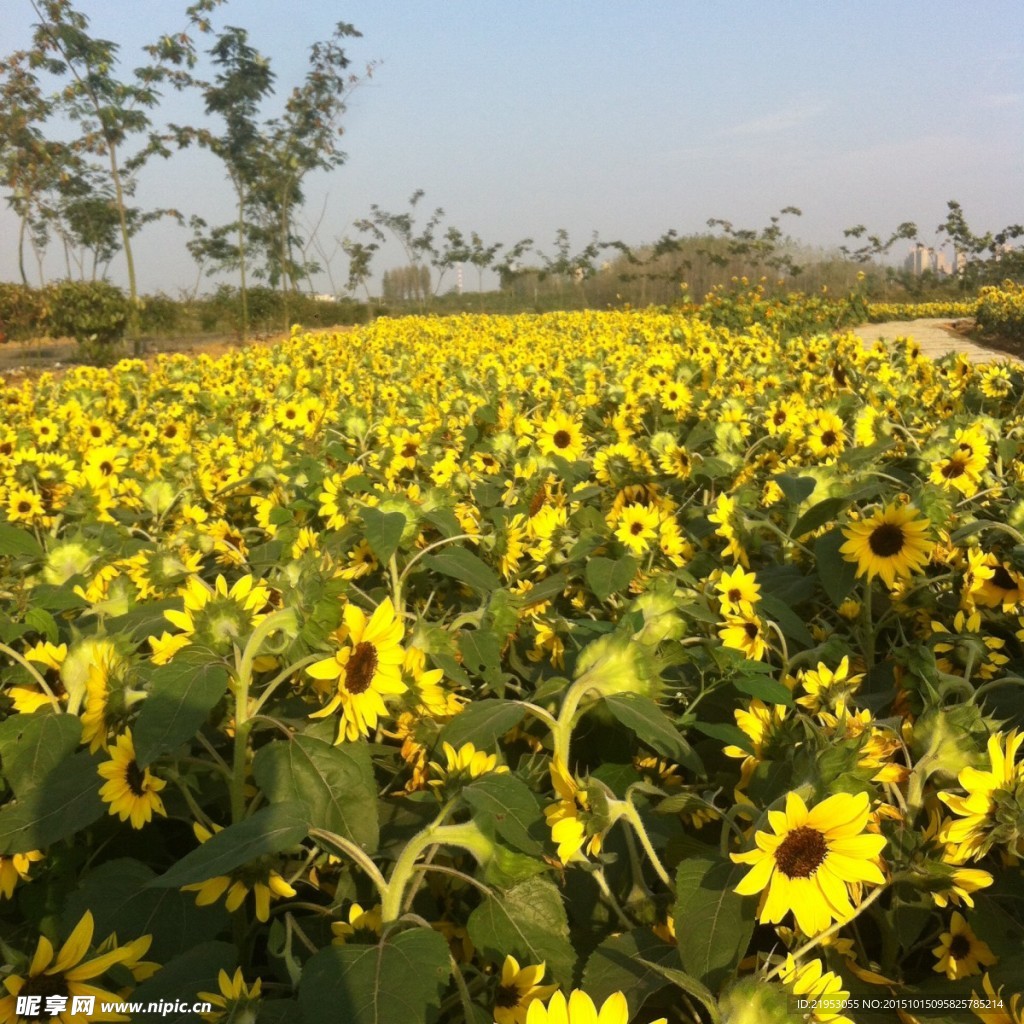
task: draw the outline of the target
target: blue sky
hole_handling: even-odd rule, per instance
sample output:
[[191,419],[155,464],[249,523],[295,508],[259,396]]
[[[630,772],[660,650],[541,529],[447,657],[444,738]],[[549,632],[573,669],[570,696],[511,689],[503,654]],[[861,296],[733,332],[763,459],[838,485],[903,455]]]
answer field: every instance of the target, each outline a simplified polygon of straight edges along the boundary
[[[957,199],[977,232],[1024,221],[1024,4],[989,0],[968,6],[948,0],[823,3],[783,0],[769,2],[510,0],[303,1],[231,0],[214,15],[214,26],[241,25],[271,61],[283,91],[302,79],[309,44],[329,35],[336,20],[352,22],[364,35],[347,47],[356,65],[380,61],[372,80],[353,94],[345,120],[346,165],[309,181],[307,221],[323,216],[318,237],[327,252],[374,203],[399,213],[414,189],[425,189],[422,212],[442,206],[448,223],[506,245],[528,236],[549,251],[560,226],[582,247],[593,233],[634,244],[654,240],[668,228],[697,233],[712,216],[757,229],[784,205],[799,206],[804,216],[785,222],[795,237],[814,245],[838,246],[845,228],[861,222],[880,234],[912,219],[930,241],[950,199]],[[137,195],[142,206],[171,206],[214,222],[231,219],[231,192],[219,164],[207,154],[187,153],[146,168]],[[141,44],[183,25],[183,14],[165,0],[78,0],[94,34],[120,41],[127,67],[141,61]],[[142,291],[175,293],[195,282],[196,270],[185,250],[188,231],[169,224],[146,228],[136,243]],[[3,0],[2,53],[26,43],[34,17],[28,0]],[[16,279],[15,218],[0,213],[0,280]],[[171,93],[158,118],[178,121],[199,118],[201,105]],[[335,281],[343,283],[347,264],[339,253],[333,264]],[[397,251],[379,259],[377,270],[399,263]],[[123,280],[120,260],[110,276]]]

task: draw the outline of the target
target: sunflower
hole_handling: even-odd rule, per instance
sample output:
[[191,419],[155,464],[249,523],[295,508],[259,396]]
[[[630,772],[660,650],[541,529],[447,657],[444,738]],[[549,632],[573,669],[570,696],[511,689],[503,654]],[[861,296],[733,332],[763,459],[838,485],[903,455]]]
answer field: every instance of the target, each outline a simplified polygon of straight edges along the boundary
[[359,903],[353,903],[349,909],[348,921],[336,921],[331,924],[333,945],[344,945],[350,941],[360,944],[376,945],[382,933],[382,909],[380,903],[366,911]]
[[472,742],[465,743],[456,750],[449,742],[443,742],[443,750],[446,760],[445,767],[436,762],[429,763],[435,777],[428,784],[447,790],[451,787],[456,787],[488,773],[503,774],[509,771],[508,766],[497,764],[497,754],[488,754],[482,750],[477,750]]
[[657,540],[660,515],[657,509],[633,502],[623,509],[615,535],[629,550],[636,554],[642,554],[648,550],[651,541]]
[[981,967],[990,967],[999,961],[986,943],[978,938],[959,912],[954,911],[951,918],[949,930],[941,933],[938,946],[931,951],[938,961],[933,967],[933,971],[945,974],[950,981],[981,973]]
[[824,663],[819,662],[816,669],[800,673],[800,680],[806,695],[797,699],[796,703],[815,713],[825,708],[836,713],[838,707],[848,705],[850,698],[856,693],[863,678],[863,673],[850,675],[849,656],[844,656],[834,671],[829,670]]
[[202,1019],[213,1024],[254,1019],[261,999],[261,979],[257,979],[251,986],[246,985],[241,968],[237,968],[231,978],[223,968],[218,973],[218,993],[198,992],[198,998],[210,1004],[211,1011],[198,1014]]
[[746,572],[742,566],[737,566],[730,572],[723,572],[714,585],[719,592],[719,601],[722,614],[726,616],[739,616],[752,614],[754,605],[760,600],[760,586],[754,573]]
[[601,832],[593,833],[590,827],[589,799],[585,790],[581,788],[559,758],[553,758],[549,767],[551,778],[558,800],[544,809],[545,818],[552,834],[552,839],[557,845],[558,857],[563,865],[567,864],[586,846],[585,854],[596,855],[601,851],[602,837]]
[[[625,995],[620,991],[608,996],[598,1010],[589,994],[579,990],[573,990],[567,999],[561,991],[555,991],[546,1006],[541,999],[535,999],[530,1003],[526,1016],[526,1024],[628,1024],[629,1010]],[[666,1024],[666,1018],[662,1017],[650,1024]]]
[[1003,985],[996,990],[988,973],[983,975],[983,995],[979,996],[972,988],[971,997],[977,1004],[973,1011],[976,1016],[986,1024],[1024,1024],[1024,992],[1003,997]]
[[[273,868],[278,858],[271,856],[263,856],[254,861],[235,869],[228,875],[215,876],[199,883],[191,883],[180,887],[183,892],[196,891],[196,906],[210,906],[226,893],[225,908],[232,914],[241,906],[249,892],[254,894],[256,920],[266,923],[269,919],[271,898],[287,898],[295,895],[297,891]],[[223,828],[214,823],[212,830],[194,822],[193,831],[200,843],[204,843]]]
[[368,736],[371,729],[376,728],[379,717],[387,714],[384,697],[405,692],[407,687],[401,676],[405,654],[401,645],[404,629],[389,597],[380,604],[368,620],[364,612],[352,603],[345,606],[344,613],[345,644],[332,656],[315,663],[306,670],[317,682],[333,682],[335,691],[327,705],[309,716],[315,718],[326,717],[340,708],[341,716],[336,743]]
[[507,955],[503,965],[499,983],[494,994],[494,1004],[493,1015],[496,1024],[525,1024],[528,1007],[533,1001],[546,999],[559,989],[557,985],[539,985],[546,968],[545,962],[532,966],[521,967],[514,957]]
[[753,612],[740,615],[728,615],[718,632],[724,646],[730,648],[742,651],[748,660],[760,660],[764,657],[767,647],[761,619]]
[[[124,1000],[117,994],[88,983],[103,975],[111,968],[145,952],[151,939],[148,935],[125,946],[117,946],[86,961],[86,956],[92,943],[95,922],[90,911],[86,911],[57,954],[48,938],[41,935],[25,976],[13,972],[6,977],[0,991],[7,991],[0,1000],[0,1024],[10,1024],[30,1020],[50,1020],[70,1024],[82,1019],[80,999],[95,1000],[94,1009],[87,1017],[92,1021],[129,1021],[130,1017],[100,1007],[121,1005]],[[64,997],[66,1006],[57,1014],[45,1013],[45,1001],[48,996]],[[18,998],[40,1000],[30,1015],[17,1013]]]
[[158,793],[166,786],[166,782],[151,775],[148,768],[143,769],[138,765],[130,732],[126,731],[117,740],[110,760],[99,765],[97,771],[106,781],[100,789],[100,795],[103,801],[109,804],[108,812],[119,816],[121,821],[130,820],[133,828],[140,829],[152,819],[154,812],[166,817],[166,812]]
[[229,589],[224,575],[218,575],[212,588],[198,576],[192,576],[180,592],[183,602],[183,610],[170,609],[164,612],[164,617],[183,632],[174,635],[164,632],[160,638],[150,637],[154,663],[161,665],[168,663],[178,651],[192,643],[200,643],[220,653],[228,653],[233,645],[244,646],[244,639],[265,616],[271,597],[271,590],[264,582],[255,582],[251,574],[240,578]]
[[847,539],[840,549],[845,559],[857,564],[857,577],[866,574],[869,580],[879,574],[891,589],[897,577],[904,578],[922,570],[930,555],[933,543],[927,538],[928,521],[917,518],[917,509],[912,505],[890,505],[874,513],[870,518],[846,526],[842,532]]
[[10,899],[18,883],[30,881],[29,874],[32,864],[44,859],[45,854],[40,851],[29,851],[8,856],[0,855],[0,899]]
[[580,422],[563,412],[556,412],[542,422],[537,443],[541,454],[560,456],[571,462],[578,460],[583,456],[585,449],[585,438]]
[[824,971],[822,961],[815,959],[797,966],[790,953],[780,973],[780,979],[795,998],[809,1001],[815,1007],[806,1019],[812,1022],[828,1022],[832,1024],[852,1024],[851,1019],[841,1013],[849,999],[849,992],[844,990],[841,977],[830,971]]
[[797,792],[787,794],[785,811],[768,811],[769,822],[774,834],[760,831],[755,834],[756,849],[731,855],[733,862],[753,865],[734,890],[742,896],[762,893],[759,918],[762,923],[778,923],[791,910],[798,926],[808,937],[822,932],[834,921],[852,916],[855,910],[850,900],[849,886],[862,882],[881,884],[885,881],[876,861],[887,840],[879,834],[863,833],[870,815],[868,794],[839,793],[829,797],[809,810]]
[[973,767],[965,767],[958,776],[959,785],[968,792],[965,797],[942,792],[938,796],[960,819],[946,824],[939,837],[942,842],[959,845],[963,860],[981,859],[994,844],[1004,844],[1014,856],[1024,856],[1024,769],[1024,761],[1017,763],[1017,755],[1024,740],[1024,733],[1012,729],[1007,735],[998,733],[989,737],[987,746],[991,768],[986,772]]

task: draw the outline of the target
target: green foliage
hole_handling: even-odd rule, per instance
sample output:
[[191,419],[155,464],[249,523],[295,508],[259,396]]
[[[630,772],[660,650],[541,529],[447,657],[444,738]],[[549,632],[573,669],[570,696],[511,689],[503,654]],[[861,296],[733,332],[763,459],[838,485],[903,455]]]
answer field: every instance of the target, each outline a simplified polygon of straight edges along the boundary
[[38,336],[41,326],[47,319],[46,293],[26,286],[10,283],[0,283],[0,344],[11,341],[28,340]]
[[81,345],[106,347],[114,345],[124,337],[129,318],[130,302],[120,289],[103,281],[91,282],[64,281],[48,288],[46,328],[51,337],[71,337]]

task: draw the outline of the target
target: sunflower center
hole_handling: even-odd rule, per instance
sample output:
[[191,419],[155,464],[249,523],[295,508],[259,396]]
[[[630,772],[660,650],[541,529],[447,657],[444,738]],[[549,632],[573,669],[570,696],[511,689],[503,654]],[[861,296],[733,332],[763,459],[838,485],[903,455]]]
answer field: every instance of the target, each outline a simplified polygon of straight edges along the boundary
[[630,529],[631,534],[635,536],[639,534],[643,531],[644,527],[641,522],[635,522],[631,524]]
[[134,758],[126,765],[125,776],[125,780],[133,795],[137,797],[142,797],[145,793],[145,775],[144,770],[140,768]]
[[370,688],[372,679],[377,668],[378,660],[376,647],[371,643],[364,641],[356,646],[347,663],[345,685],[349,693],[356,695],[363,693]]
[[826,857],[827,847],[823,834],[817,830],[804,825],[791,831],[777,848],[774,857],[779,870],[789,878],[805,878],[813,875]]
[[570,445],[571,441],[571,436],[569,432],[565,430],[558,430],[553,436],[553,442],[556,447],[564,449]]
[[751,641],[755,640],[759,634],[759,628],[757,624],[752,622],[746,622],[743,627],[746,634]]
[[520,1003],[520,993],[516,986],[512,985],[500,985],[496,990],[494,999],[495,1007],[509,1009],[518,1007]]
[[23,514],[27,514],[31,509],[31,504],[27,501],[23,500],[18,503],[18,509],[19,513]]
[[958,934],[952,937],[949,946],[949,956],[957,961],[967,958],[971,951],[971,943],[967,936],[963,934]]
[[30,977],[28,979],[21,989],[19,995],[42,997],[43,1013],[19,1017],[20,1020],[32,1021],[39,1020],[50,1020],[54,1018],[44,1010],[47,997],[51,996],[70,997],[70,992],[62,972],[55,974],[42,974]]
[[1003,565],[996,567],[991,578],[991,582],[998,588],[1009,591],[1016,589],[1016,582]]
[[773,419],[774,425],[780,426],[786,423],[787,415],[784,411],[780,410],[775,412]]
[[959,459],[954,459],[941,469],[941,475],[946,479],[954,479],[964,474],[966,470],[965,466]]
[[900,553],[904,547],[905,539],[902,527],[894,523],[882,523],[872,530],[868,538],[868,544],[873,554],[879,557],[891,557]]
[[727,596],[728,600],[732,603],[738,602],[742,597],[742,592],[737,588],[733,588],[728,591]]
[[837,440],[837,434],[832,430],[826,430],[822,435],[822,442],[825,447],[830,447],[836,444]]

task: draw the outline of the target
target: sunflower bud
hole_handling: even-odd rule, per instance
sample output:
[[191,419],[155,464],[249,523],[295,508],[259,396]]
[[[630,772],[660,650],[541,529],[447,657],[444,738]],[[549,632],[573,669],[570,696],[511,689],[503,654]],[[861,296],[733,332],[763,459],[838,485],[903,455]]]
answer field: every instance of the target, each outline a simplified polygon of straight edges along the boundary
[[43,578],[46,583],[56,586],[61,586],[74,576],[85,574],[96,557],[84,544],[74,541],[67,541],[56,545],[49,551],[43,571]]
[[787,992],[783,988],[765,984],[757,978],[742,978],[722,995],[719,1006],[722,1021],[728,1024],[783,1024],[795,1019],[789,1012]]
[[617,693],[633,692],[656,698],[659,678],[653,650],[646,644],[638,642],[628,635],[616,632],[592,641],[583,651],[577,660],[575,678],[579,680],[585,677],[591,688],[599,691],[605,696]]
[[953,786],[963,768],[970,766],[977,767],[984,763],[986,741],[991,731],[979,709],[972,704],[958,704],[946,708],[926,710],[915,722],[909,744],[916,764],[926,763],[936,783]]
[[681,640],[686,632],[686,623],[677,610],[677,602],[674,597],[667,589],[655,587],[641,595],[632,604],[629,611],[638,611],[643,615],[644,623],[642,628],[632,638],[645,646],[653,647],[665,640]]

